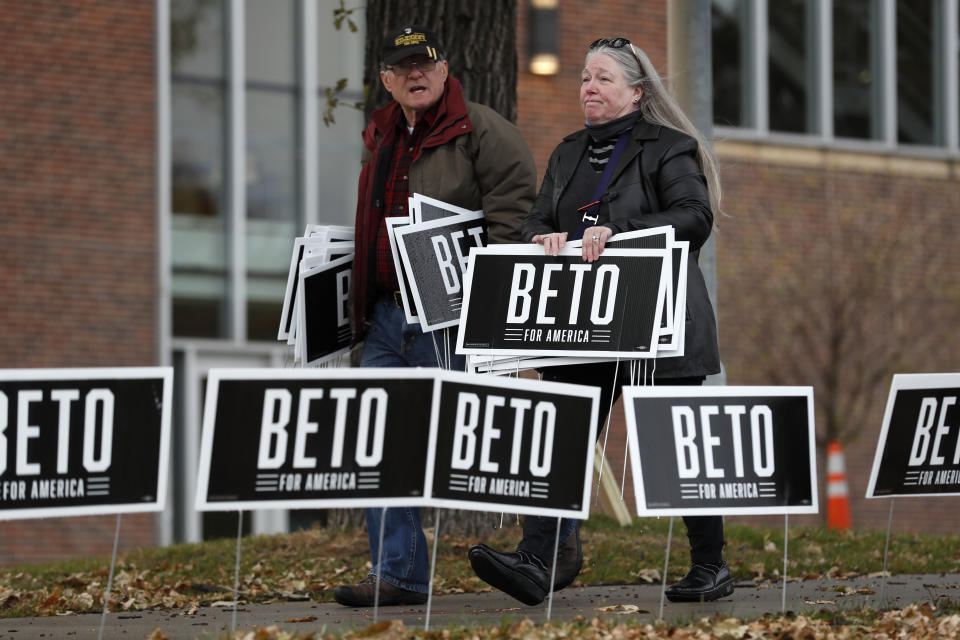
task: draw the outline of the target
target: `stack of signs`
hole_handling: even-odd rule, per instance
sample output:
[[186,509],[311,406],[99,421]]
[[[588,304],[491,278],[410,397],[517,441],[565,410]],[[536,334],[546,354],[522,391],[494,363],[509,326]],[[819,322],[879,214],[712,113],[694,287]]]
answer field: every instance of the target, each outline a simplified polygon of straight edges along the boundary
[[471,211],[414,193],[409,199],[410,217],[391,217],[386,219],[405,314],[408,322],[421,324],[423,331],[432,331],[458,324],[464,295],[464,280],[471,248],[485,246],[486,240],[482,211]]
[[303,366],[316,366],[346,353],[350,348],[352,336],[349,321],[348,300],[354,248],[354,230],[350,227],[323,225],[307,225],[304,235],[295,239],[284,297],[278,338],[294,346],[294,359]]
[[200,511],[383,506],[440,506],[586,518],[600,390],[587,386],[475,376],[438,369],[370,369],[212,369],[209,374],[203,424],[196,506]]
[[687,515],[809,514],[818,512],[813,397],[812,387],[625,386],[623,392],[631,466],[638,514],[642,516]]
[[0,520],[26,518],[162,511],[165,507],[169,458],[173,370],[169,367],[145,367],[140,368],[0,370]]
[[906,496],[960,496],[960,391],[960,373],[944,374],[898,374],[894,376],[889,394],[868,487],[866,493],[867,498]]
[[478,211],[473,211],[432,198],[423,195],[418,193],[413,193],[408,200],[408,206],[410,215],[413,223],[417,224],[455,215],[470,213],[478,213]]
[[471,369],[478,372],[507,373],[513,370],[579,362],[592,362],[622,358],[651,358],[683,355],[688,243],[675,241],[672,227],[666,226],[611,236],[600,259],[592,264],[582,261],[580,241],[571,242],[556,256],[547,256],[541,245],[502,245],[472,250],[467,277],[462,326],[458,336],[457,353],[468,354]]

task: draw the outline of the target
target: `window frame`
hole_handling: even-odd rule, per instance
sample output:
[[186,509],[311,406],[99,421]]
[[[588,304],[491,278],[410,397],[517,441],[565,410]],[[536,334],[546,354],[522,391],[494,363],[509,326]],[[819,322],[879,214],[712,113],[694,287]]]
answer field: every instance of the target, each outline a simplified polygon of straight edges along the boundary
[[742,126],[730,126],[714,123],[714,135],[718,138],[745,141],[766,141],[779,144],[807,146],[828,146],[847,150],[871,152],[893,152],[924,157],[955,157],[960,155],[960,106],[958,67],[958,43],[960,39],[959,0],[934,0],[935,23],[941,26],[934,38],[936,68],[934,123],[940,142],[933,145],[899,143],[897,139],[896,34],[896,0],[874,0],[875,35],[871,53],[876,80],[873,84],[872,107],[877,115],[873,139],[844,138],[835,136],[833,124],[833,8],[835,0],[813,0],[806,34],[810,48],[810,64],[813,74],[810,85],[808,120],[811,130],[805,134],[771,131],[769,125],[768,17],[771,5],[769,0],[743,0],[745,4],[747,40],[741,45],[741,68],[745,70]]

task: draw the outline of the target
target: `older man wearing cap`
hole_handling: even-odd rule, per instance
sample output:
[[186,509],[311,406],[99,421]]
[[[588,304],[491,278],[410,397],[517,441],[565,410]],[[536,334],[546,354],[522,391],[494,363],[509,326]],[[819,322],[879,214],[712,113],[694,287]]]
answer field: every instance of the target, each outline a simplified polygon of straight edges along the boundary
[[[407,204],[410,193],[418,193],[471,210],[483,210],[489,243],[521,242],[521,223],[535,199],[536,171],[533,158],[518,129],[488,107],[465,101],[460,83],[449,74],[444,49],[431,31],[419,26],[404,26],[390,33],[382,45],[380,79],[394,101],[374,113],[362,136],[367,150],[358,188],[352,299],[352,320],[355,341],[364,340],[361,367],[439,367],[434,337],[407,323],[399,301],[399,289],[384,218],[408,215]],[[366,518],[373,568],[360,584],[338,586],[333,593],[337,602],[349,606],[373,606],[378,588],[380,605],[419,604],[427,600],[429,558],[417,508],[389,508],[385,514],[382,560],[377,564],[382,509],[367,509]],[[465,358],[454,355],[452,367],[463,370]]]

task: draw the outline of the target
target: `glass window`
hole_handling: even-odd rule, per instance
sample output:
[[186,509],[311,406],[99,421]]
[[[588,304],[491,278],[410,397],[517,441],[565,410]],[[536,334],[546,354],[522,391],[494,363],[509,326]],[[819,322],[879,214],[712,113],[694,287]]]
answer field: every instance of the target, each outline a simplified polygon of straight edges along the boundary
[[224,163],[223,90],[221,86],[181,81],[172,86],[171,110],[172,114],[172,206],[175,215],[182,216],[192,215],[212,219],[222,219],[224,215],[223,206]]
[[294,94],[247,89],[247,224],[246,247],[247,273],[247,338],[272,341],[276,338],[293,239],[303,231],[299,213],[297,169],[297,107]]
[[898,142],[914,144],[933,144],[937,142],[934,135],[935,74],[940,65],[934,64],[935,44],[937,40],[934,30],[934,0],[898,0],[896,4],[897,116]]
[[[317,55],[320,62],[317,66],[318,103],[318,182],[319,202],[318,221],[323,224],[353,225],[355,215],[362,146],[361,134],[365,124],[362,110],[349,106],[364,101],[363,82],[363,55],[365,24],[365,11],[359,6],[348,16],[357,28],[356,32],[350,30],[345,19],[339,31],[335,28],[330,11],[317,10]],[[345,89],[338,95],[339,103],[333,111],[334,122],[327,126],[322,119],[327,105],[326,88],[335,88],[340,79],[347,79]]]
[[871,0],[846,0],[833,3],[833,50],[834,132],[837,137],[864,138],[879,137],[879,126],[874,98],[876,75],[874,71],[873,40],[871,25],[875,24],[874,8],[876,4]]
[[173,334],[177,336],[204,337],[224,337],[227,324],[227,254],[225,250],[226,223],[225,198],[225,155],[224,10],[220,0],[172,0],[171,5],[171,66],[173,73],[171,86],[172,226],[171,241]]
[[297,178],[297,109],[296,98],[293,92],[268,91],[248,88],[246,98],[247,141],[246,168],[247,194],[247,220],[272,220],[277,233],[288,230],[287,225],[293,228],[298,219]]
[[714,122],[720,125],[733,126],[744,126],[748,124],[744,115],[744,105],[749,102],[746,96],[744,78],[748,77],[744,70],[745,58],[743,46],[748,36],[746,17],[746,2],[738,0],[713,0],[711,6],[712,28],[712,62]]
[[[232,276],[246,278],[246,339],[275,340],[293,238],[302,232],[307,217],[302,209],[302,159],[306,145],[300,125],[302,117],[300,0],[244,0],[243,55],[245,132],[235,148],[230,140],[229,27],[227,0],[170,0],[171,43],[172,167],[172,237],[171,241],[173,333],[180,337],[231,338]],[[321,101],[318,128],[318,170],[319,212],[310,212],[309,219],[332,224],[352,224],[356,204],[356,181],[360,171],[362,111],[346,106],[363,100],[364,9],[360,8],[351,17],[359,30],[335,29],[331,12],[321,7],[316,12],[317,70],[315,87]],[[233,274],[231,220],[237,213],[229,209],[231,153],[243,153],[246,203],[244,258],[247,273]],[[334,87],[341,78],[348,79],[331,127],[321,124],[326,87]]]
[[769,126],[772,131],[809,132],[808,121],[808,99],[811,83],[810,53],[807,49],[808,9],[808,0],[779,0],[769,6],[768,24],[769,102]]
[[296,3],[292,0],[246,3],[246,184],[247,216],[245,253],[247,265],[247,339],[275,341],[293,239],[303,231],[299,197],[298,162],[300,147],[296,54],[298,50],[299,34],[296,21]]
[[296,82],[297,67],[296,62],[298,35],[296,15],[296,4],[294,0],[256,0],[244,2],[245,12],[246,78],[248,82],[291,85]]
[[171,0],[170,11],[171,67],[174,75],[187,75],[212,79],[223,79],[224,11],[221,0]]

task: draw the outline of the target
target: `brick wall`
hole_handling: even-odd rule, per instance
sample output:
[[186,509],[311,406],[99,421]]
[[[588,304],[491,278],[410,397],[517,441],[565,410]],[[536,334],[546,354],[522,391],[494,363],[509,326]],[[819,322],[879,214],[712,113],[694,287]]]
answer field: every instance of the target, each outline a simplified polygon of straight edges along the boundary
[[[0,14],[0,195],[0,368],[153,365],[157,360],[155,352],[155,105],[153,4],[118,0],[93,3],[76,0],[39,0],[3,4]],[[110,553],[115,517],[12,522],[0,526],[0,563],[45,560],[61,555]],[[153,543],[152,516],[126,516],[121,538],[125,547]]]

